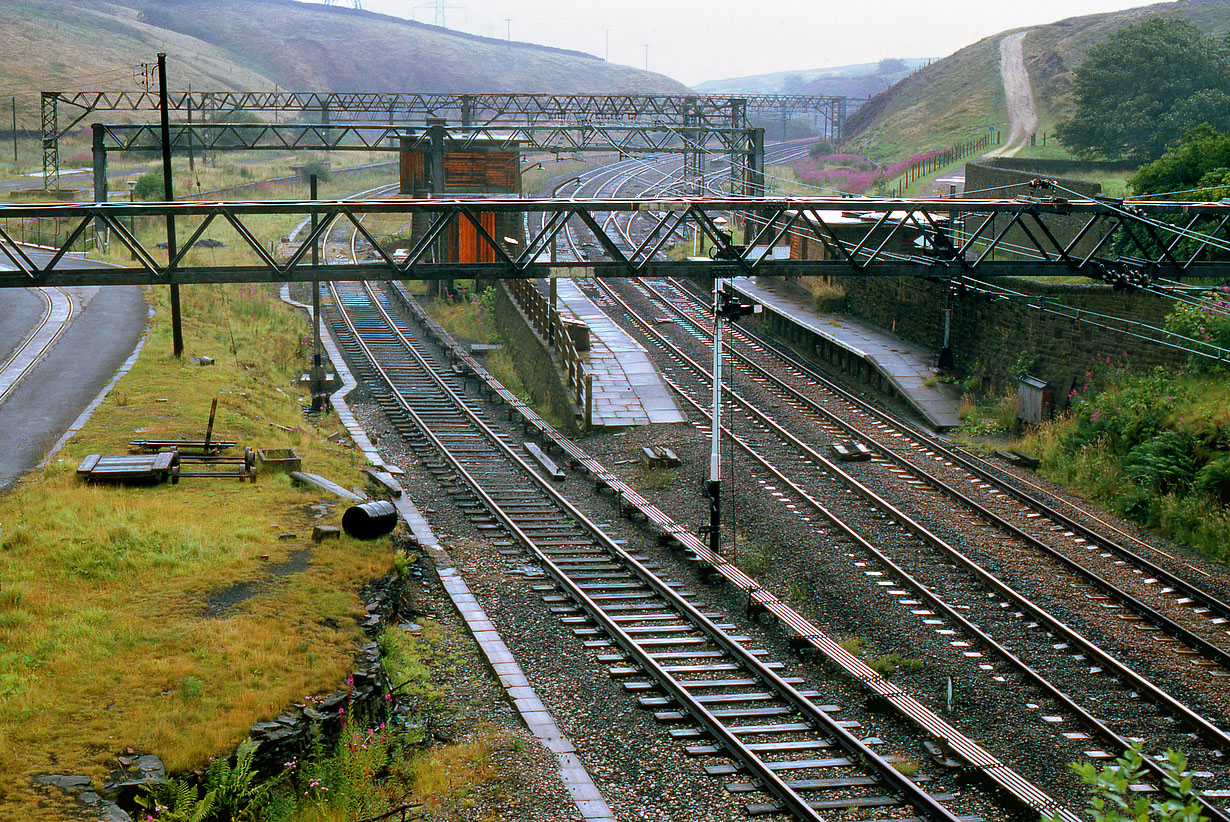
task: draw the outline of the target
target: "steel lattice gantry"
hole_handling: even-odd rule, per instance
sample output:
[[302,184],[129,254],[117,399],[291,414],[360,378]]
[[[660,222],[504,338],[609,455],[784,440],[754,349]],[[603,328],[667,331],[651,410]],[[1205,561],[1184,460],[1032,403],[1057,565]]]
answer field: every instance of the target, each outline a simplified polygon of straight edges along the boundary
[[[193,91],[168,94],[169,110],[216,121],[219,115],[236,111],[282,113],[291,116],[311,116],[325,123],[386,123],[392,125],[425,125],[428,119],[443,119],[466,127],[553,122],[579,124],[615,123],[746,130],[748,111],[813,111],[824,117],[827,138],[838,142],[844,135],[846,98],[799,95],[758,95],[750,98],[713,95],[470,94],[301,92],[285,91]],[[44,91],[41,96],[45,188],[58,188],[58,141],[95,111],[157,111],[159,96],[151,91]],[[60,105],[74,109],[74,117],[61,128],[59,114]]]
[[[704,172],[695,159],[718,153],[729,156],[732,191],[743,194],[763,194],[764,139],[761,129],[737,129],[693,123],[686,127],[613,123],[575,124],[543,123],[539,124],[465,127],[441,125],[423,128],[377,125],[209,124],[176,124],[169,131],[172,151],[265,150],[395,151],[431,148],[433,141],[443,141],[444,151],[464,151],[477,143],[509,149],[526,148],[559,154],[579,152],[618,152],[625,155],[682,154],[686,165],[694,169],[697,177],[684,177],[694,185]],[[159,126],[93,124],[95,202],[107,202],[106,181],[107,155],[117,152],[156,152],[161,148],[161,132]],[[689,189],[684,194],[700,193]]]
[[[370,279],[524,278],[550,276],[777,275],[829,274],[961,278],[1032,274],[1078,274],[1130,286],[1147,283],[1150,277],[1230,277],[1230,261],[1206,258],[1212,252],[1230,258],[1230,203],[1075,201],[810,199],[762,198],[573,200],[480,198],[300,202],[0,205],[0,226],[31,219],[65,221],[66,240],[46,263],[38,263],[0,227],[0,259],[15,270],[0,273],[0,287]],[[131,268],[84,269],[66,252],[98,220],[137,260]],[[311,250],[335,222],[351,226],[374,248],[369,259],[344,264],[312,265]],[[451,226],[463,222],[493,250],[494,263],[433,262],[432,249]],[[415,218],[425,227],[403,257],[382,248],[362,218],[382,213]],[[276,251],[251,227],[263,215],[317,216],[318,229]],[[545,252],[568,223],[592,234],[600,250],[587,262],[545,263]],[[168,261],[164,250],[146,247],[128,230],[132,218],[175,220],[179,251]],[[249,251],[250,264],[218,265],[193,250],[198,241],[222,232]],[[824,249],[820,259],[774,260],[767,248],[793,232],[814,240]],[[484,230],[480,212],[508,213],[531,231],[513,247]],[[709,239],[711,259],[672,260],[663,252],[693,226]],[[732,245],[713,220],[728,215],[746,221],[755,235],[747,246]],[[632,241],[605,230],[606,214],[634,213],[644,222]],[[1021,231],[1033,245],[1027,258],[997,259],[1011,231]],[[1115,257],[1108,249],[1117,234],[1135,254]],[[1063,241],[1052,227],[1058,221],[1068,221]],[[1162,222],[1163,217],[1181,221],[1178,226]]]

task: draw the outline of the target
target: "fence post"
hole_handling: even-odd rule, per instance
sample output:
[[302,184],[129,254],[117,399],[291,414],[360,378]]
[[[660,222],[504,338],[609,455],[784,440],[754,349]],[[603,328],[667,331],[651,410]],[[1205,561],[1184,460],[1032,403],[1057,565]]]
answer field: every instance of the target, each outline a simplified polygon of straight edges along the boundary
[[591,430],[593,425],[593,374],[585,374],[584,378],[585,388],[585,427],[586,431]]

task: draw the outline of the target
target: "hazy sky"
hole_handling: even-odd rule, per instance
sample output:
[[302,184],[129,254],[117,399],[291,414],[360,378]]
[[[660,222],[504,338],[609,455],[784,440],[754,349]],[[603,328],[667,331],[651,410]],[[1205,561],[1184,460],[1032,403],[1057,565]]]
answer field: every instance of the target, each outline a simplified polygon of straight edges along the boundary
[[[877,61],[885,57],[942,57],[981,38],[1007,29],[1051,22],[1073,16],[1146,5],[1129,0],[758,0],[497,0],[443,0],[446,26],[480,35],[511,39],[579,50],[604,58],[616,62],[644,68],[648,43],[648,67],[688,84],[730,77]],[[361,0],[364,9],[430,23],[436,22],[436,0]],[[354,0],[335,0],[348,5]]]

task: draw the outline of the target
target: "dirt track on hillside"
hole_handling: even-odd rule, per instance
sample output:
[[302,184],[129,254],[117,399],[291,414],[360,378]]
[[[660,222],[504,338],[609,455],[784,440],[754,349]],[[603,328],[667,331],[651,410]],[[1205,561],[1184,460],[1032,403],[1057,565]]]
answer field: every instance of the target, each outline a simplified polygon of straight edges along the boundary
[[1011,127],[1007,140],[993,151],[987,153],[984,157],[1012,157],[1027,145],[1038,128],[1038,115],[1028,71],[1024,61],[1023,42],[1029,31],[1011,34],[1000,41],[1000,69]]

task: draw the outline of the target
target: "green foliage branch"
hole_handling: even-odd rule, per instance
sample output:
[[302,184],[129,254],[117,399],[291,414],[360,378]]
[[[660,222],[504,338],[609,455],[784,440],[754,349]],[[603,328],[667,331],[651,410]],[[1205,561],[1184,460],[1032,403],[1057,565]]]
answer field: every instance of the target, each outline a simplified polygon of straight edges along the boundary
[[[1134,196],[1172,200],[1217,201],[1230,196],[1230,130],[1220,131],[1206,123],[1185,132],[1178,142],[1157,159],[1141,167],[1126,183]],[[1133,256],[1139,254],[1138,242],[1154,256],[1162,252],[1155,237],[1138,229],[1133,231],[1135,239],[1128,238],[1121,230],[1114,239],[1114,247],[1121,256]],[[1171,252],[1180,260],[1199,253],[1202,260],[1226,259],[1230,254],[1218,247],[1203,245],[1196,236],[1185,236]],[[1219,233],[1218,220],[1205,219],[1189,225],[1189,216],[1182,214],[1154,215],[1164,222],[1185,228],[1194,235]]]
[[[1168,749],[1158,763],[1164,774],[1157,793],[1136,793],[1131,786],[1148,781],[1141,746],[1137,742],[1112,764],[1099,769],[1093,763],[1075,763],[1072,768],[1093,791],[1087,813],[1094,822],[1207,822],[1192,784],[1185,755]],[[1061,822],[1057,813],[1049,822]]]
[[1059,124],[1056,131],[1062,142],[1081,157],[1150,160],[1158,158],[1194,125],[1209,123],[1218,128],[1230,128],[1230,47],[1204,34],[1186,18],[1155,17],[1117,32],[1104,42],[1089,49],[1083,62],[1076,68],[1072,87],[1075,109],[1071,118]]

